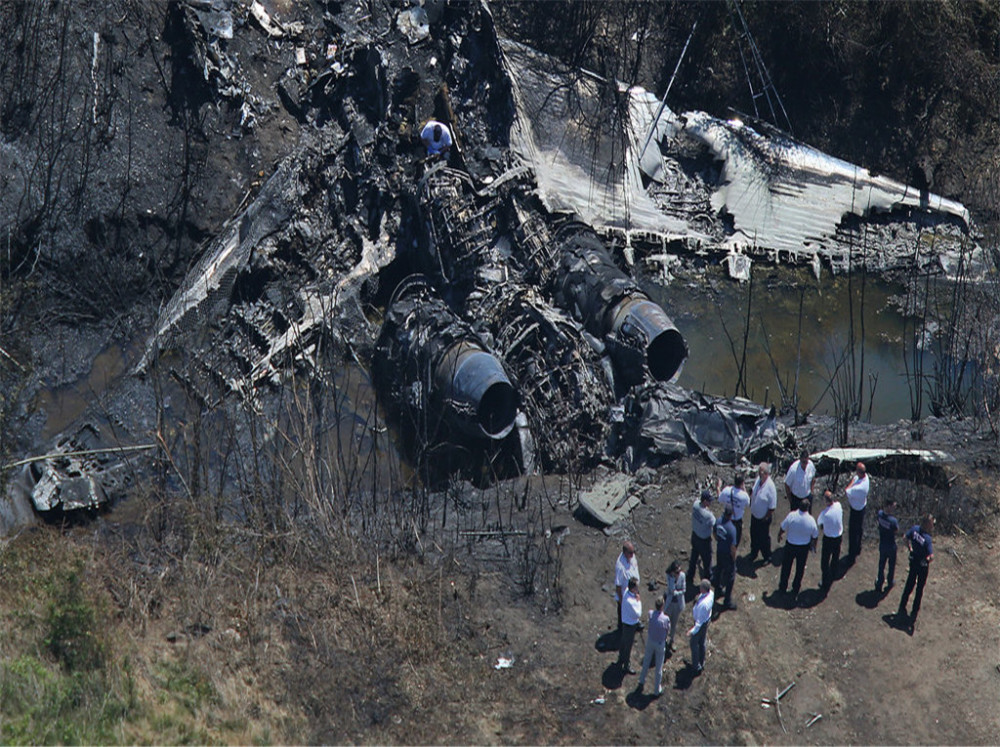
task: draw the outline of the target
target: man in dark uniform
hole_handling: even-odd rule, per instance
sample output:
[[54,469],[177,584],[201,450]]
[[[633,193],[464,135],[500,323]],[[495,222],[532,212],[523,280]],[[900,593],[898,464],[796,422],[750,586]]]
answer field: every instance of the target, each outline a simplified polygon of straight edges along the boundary
[[732,592],[735,579],[735,564],[738,543],[737,532],[732,520],[733,512],[731,505],[726,505],[722,516],[717,519],[714,529],[717,545],[717,550],[715,574],[715,593],[717,600],[724,596],[723,609],[730,610],[737,610],[737,605],[732,602]]
[[[898,503],[891,498],[877,514],[877,524],[879,532],[879,557],[877,578],[875,588],[877,593],[882,594],[883,582],[887,580],[886,593],[894,587],[894,576],[897,557],[897,550],[896,537],[899,532],[899,521],[893,514]],[[888,564],[888,574],[884,573]]]
[[[927,578],[929,566],[933,559],[933,550],[931,532],[934,526],[934,518],[929,513],[922,521],[920,525],[915,525],[906,532],[906,537],[909,549],[909,571],[897,613],[897,617],[907,619],[910,631],[914,629],[917,616],[920,608],[923,591]],[[906,605],[915,584],[916,587],[912,609],[908,617],[906,611]]]

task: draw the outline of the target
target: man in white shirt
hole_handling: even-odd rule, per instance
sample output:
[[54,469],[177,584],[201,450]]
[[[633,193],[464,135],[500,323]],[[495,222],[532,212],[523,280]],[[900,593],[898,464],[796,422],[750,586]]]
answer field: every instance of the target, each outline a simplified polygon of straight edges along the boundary
[[861,551],[864,518],[870,486],[870,481],[867,475],[865,465],[859,461],[856,466],[856,473],[845,490],[850,508],[848,554],[852,563]]
[[426,123],[421,132],[421,139],[427,151],[428,157],[441,155],[447,158],[452,144],[452,136],[447,126],[439,121],[431,119]]
[[700,586],[700,592],[692,611],[694,625],[689,631],[691,651],[691,665],[695,675],[699,675],[703,670],[706,652],[707,638],[707,632],[715,601],[714,594],[710,580],[702,579]]
[[778,534],[778,542],[782,540],[783,535],[787,532],[788,538],[785,547],[778,592],[782,594],[786,594],[790,570],[794,560],[796,564],[796,570],[792,588],[793,597],[799,593],[809,551],[814,550],[818,537],[818,528],[815,520],[809,513],[808,499],[802,498],[797,510],[789,513],[783,521]]
[[825,490],[824,495],[825,505],[817,520],[817,526],[823,530],[823,538],[821,554],[821,577],[820,590],[828,592],[832,584],[839,561],[843,529],[843,507],[830,490]]
[[749,561],[753,563],[759,552],[765,563],[770,562],[771,554],[771,546],[770,527],[774,511],[776,507],[776,488],[770,474],[770,466],[766,463],[761,463],[758,468],[758,477],[752,488],[750,508],[751,517],[750,530],[750,548]]
[[750,504],[750,497],[744,489],[744,475],[736,473],[733,484],[721,490],[721,479],[717,479],[716,488],[720,505],[732,507],[732,521],[737,533],[737,546],[742,541],[743,521],[744,513]]
[[809,453],[807,449],[802,449],[798,460],[789,467],[784,480],[786,497],[789,501],[791,511],[796,511],[801,500],[807,498],[811,510],[813,491],[816,473],[816,468],[809,458]]
[[637,578],[633,577],[629,579],[627,587],[621,605],[622,628],[618,664],[623,674],[636,674],[635,670],[631,666],[631,655],[636,631],[641,618],[642,610]]
[[629,579],[634,577],[637,581],[641,581],[633,543],[627,541],[622,544],[622,553],[618,556],[615,566],[615,594],[614,592],[617,620],[617,630],[621,635],[622,627],[622,621],[621,610],[623,595],[627,588]]

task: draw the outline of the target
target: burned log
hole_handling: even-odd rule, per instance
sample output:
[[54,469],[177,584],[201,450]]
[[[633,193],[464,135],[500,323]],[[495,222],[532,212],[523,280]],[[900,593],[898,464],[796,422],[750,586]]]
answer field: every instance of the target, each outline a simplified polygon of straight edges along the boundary
[[401,421],[411,423],[426,441],[442,440],[450,435],[502,440],[513,428],[518,406],[518,395],[499,360],[491,353],[470,326],[455,315],[423,276],[411,276],[401,283],[390,302],[376,348],[374,370],[377,387],[388,397]]

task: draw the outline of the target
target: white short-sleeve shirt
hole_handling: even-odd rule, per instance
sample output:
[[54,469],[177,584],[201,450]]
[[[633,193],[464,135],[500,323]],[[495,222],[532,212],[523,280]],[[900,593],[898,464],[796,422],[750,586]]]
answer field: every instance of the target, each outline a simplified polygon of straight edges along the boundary
[[809,513],[801,510],[796,510],[788,514],[781,524],[781,529],[786,532],[788,543],[792,545],[807,545],[814,539],[818,538],[818,529],[816,521]]
[[814,464],[809,460],[806,466],[803,470],[800,460],[795,460],[788,470],[784,479],[784,483],[789,486],[793,495],[799,498],[805,498],[810,495],[813,480],[816,474],[816,469]]
[[841,536],[843,532],[843,507],[839,501],[834,501],[831,505],[827,506],[821,511],[817,520],[817,526],[822,528],[825,537],[835,538]]
[[736,521],[742,520],[744,513],[750,502],[750,496],[743,490],[738,488],[734,485],[731,485],[721,491],[718,499],[720,504],[732,506],[733,512],[733,519]]
[[849,503],[852,509],[859,511],[865,508],[870,487],[870,480],[866,473],[863,478],[859,479],[856,476],[845,490]]
[[626,591],[622,602],[621,611],[622,620],[623,624],[634,625],[640,621],[642,610],[641,600],[632,592]]
[[[450,131],[446,125],[435,120],[430,120],[424,127],[421,132],[421,139],[426,143],[428,155],[436,155],[452,145],[452,138]],[[434,135],[434,130],[435,126],[440,126],[441,130],[440,139],[435,140]]]
[[777,499],[776,490],[773,479],[768,478],[762,485],[759,476],[752,488],[750,509],[752,516],[758,519],[764,519],[769,511],[775,509],[777,504]]
[[630,562],[622,552],[616,561],[615,572],[615,600],[619,599],[617,588],[627,589],[629,578],[634,577],[640,582],[640,577],[637,560],[637,556],[634,552]]

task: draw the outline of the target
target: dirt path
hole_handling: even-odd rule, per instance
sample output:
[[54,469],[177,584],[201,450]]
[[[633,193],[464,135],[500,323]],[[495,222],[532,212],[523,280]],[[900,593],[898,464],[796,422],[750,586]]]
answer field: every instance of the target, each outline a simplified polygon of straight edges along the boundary
[[[613,682],[615,651],[600,652],[594,644],[612,629],[614,611],[607,591],[623,536],[635,540],[642,574],[642,597],[647,610],[664,587],[663,572],[672,558],[688,559],[691,496],[703,465],[688,463],[673,471],[633,514],[630,526],[607,534],[574,521],[563,545],[563,608],[560,614],[544,616],[517,605],[500,608],[493,613],[493,635],[501,635],[516,659],[513,669],[484,674],[491,680],[508,679],[482,707],[506,727],[478,737],[485,740],[626,743],[652,742],[957,744],[994,743],[1000,731],[1000,577],[1000,542],[987,537],[936,536],[935,556],[914,635],[890,625],[886,618],[896,610],[906,573],[905,548],[901,550],[895,588],[879,602],[873,592],[877,547],[868,536],[861,556],[824,599],[818,594],[819,555],[810,556],[800,599],[792,609],[772,597],[778,581],[778,566],[758,567],[755,579],[743,567],[734,587],[740,609],[723,614],[709,629],[709,655],[704,675],[691,681],[684,665],[689,653],[685,635],[664,668],[664,695],[657,701],[633,692],[637,678],[629,675],[620,687]],[[795,681],[795,686],[782,701],[783,732],[774,710],[761,707],[760,699]],[[509,699],[526,709],[519,719],[500,704]],[[678,627],[686,633],[691,624],[689,604]],[[638,669],[643,641],[637,637],[633,660]],[[808,729],[804,726],[815,712],[823,717]],[[647,582],[659,581],[657,592],[647,591]]]

